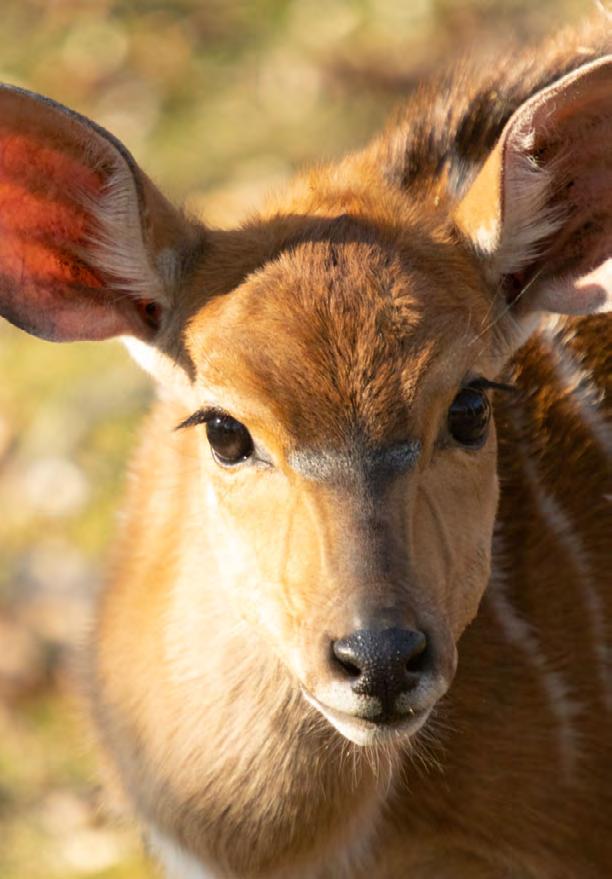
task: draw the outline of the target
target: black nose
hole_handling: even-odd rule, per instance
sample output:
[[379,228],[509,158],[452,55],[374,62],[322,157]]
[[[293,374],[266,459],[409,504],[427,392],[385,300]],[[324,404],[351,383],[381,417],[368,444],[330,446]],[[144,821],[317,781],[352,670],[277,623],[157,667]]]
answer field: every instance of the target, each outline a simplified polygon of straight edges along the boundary
[[390,628],[381,631],[359,630],[347,637],[332,643],[332,649],[338,671],[341,666],[344,676],[350,678],[352,691],[359,695],[373,696],[381,700],[383,714],[394,714],[396,697],[416,687],[425,663],[427,640],[423,632],[405,629]]

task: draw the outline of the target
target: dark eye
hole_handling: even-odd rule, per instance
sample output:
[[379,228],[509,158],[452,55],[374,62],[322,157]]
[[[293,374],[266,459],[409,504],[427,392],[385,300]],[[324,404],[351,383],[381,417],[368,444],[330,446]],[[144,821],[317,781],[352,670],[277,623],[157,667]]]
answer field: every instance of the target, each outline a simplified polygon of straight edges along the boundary
[[452,437],[459,443],[463,445],[477,448],[483,444],[486,437],[491,414],[491,407],[488,399],[483,390],[469,386],[462,389],[453,400],[448,413],[448,429]]
[[220,463],[227,466],[235,465],[248,459],[252,454],[254,449],[252,439],[246,427],[228,415],[216,414],[206,423],[207,436],[214,458]]

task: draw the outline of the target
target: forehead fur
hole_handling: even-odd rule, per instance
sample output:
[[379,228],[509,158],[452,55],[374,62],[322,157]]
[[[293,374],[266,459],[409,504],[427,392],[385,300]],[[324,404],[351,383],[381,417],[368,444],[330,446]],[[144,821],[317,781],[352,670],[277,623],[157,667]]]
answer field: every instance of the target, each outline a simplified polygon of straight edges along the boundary
[[358,432],[369,444],[406,438],[407,414],[423,374],[435,362],[446,356],[481,319],[488,303],[455,243],[414,229],[395,235],[345,215],[309,229],[248,277],[236,290],[219,297],[201,312],[192,328],[191,354],[205,382],[262,398],[288,428],[313,442],[321,442],[321,424],[325,425],[326,441],[342,441]]

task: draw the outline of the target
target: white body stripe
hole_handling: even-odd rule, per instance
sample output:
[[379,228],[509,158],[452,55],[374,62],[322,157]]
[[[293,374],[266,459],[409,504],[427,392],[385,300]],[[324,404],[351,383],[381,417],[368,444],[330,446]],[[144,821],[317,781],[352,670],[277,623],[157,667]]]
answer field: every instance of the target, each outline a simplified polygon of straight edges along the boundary
[[[580,363],[579,359],[563,340],[563,326],[556,333],[554,327],[544,328],[541,337],[551,359],[556,376],[561,386],[571,397],[576,406],[576,410],[595,441],[606,455],[610,455],[612,451],[612,427],[601,413],[601,405],[604,398],[604,392],[596,387],[593,381],[592,373]],[[559,324],[558,320],[554,323]]]
[[556,536],[563,545],[571,560],[582,595],[584,607],[589,618],[601,687],[604,701],[609,710],[612,706],[612,681],[610,675],[610,651],[607,642],[604,605],[592,576],[588,559],[588,555],[581,538],[571,521],[555,498],[547,492],[533,463],[529,460],[524,462],[524,472],[533,495],[534,501],[542,517],[546,522],[552,534]]
[[[574,721],[579,709],[577,704],[570,696],[569,689],[561,674],[553,668],[544,653],[536,633],[531,625],[521,617],[512,604],[506,592],[501,576],[498,571],[492,578],[486,594],[486,599],[507,640],[519,650],[536,674],[542,690],[545,695],[551,712],[557,721],[556,729],[561,762],[567,781],[574,776],[579,754],[577,729]],[[500,545],[500,537],[496,535],[495,542],[499,551]]]

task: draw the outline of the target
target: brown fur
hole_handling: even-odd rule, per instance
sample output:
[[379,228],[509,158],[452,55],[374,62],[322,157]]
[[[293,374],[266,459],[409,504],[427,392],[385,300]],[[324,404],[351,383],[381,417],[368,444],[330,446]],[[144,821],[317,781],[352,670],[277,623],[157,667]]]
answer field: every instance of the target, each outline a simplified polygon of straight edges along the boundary
[[[489,184],[476,212],[460,208],[507,122],[530,96],[611,48],[607,35],[576,36],[484,74],[465,68],[411,100],[401,120],[363,152],[303,175],[280,199],[238,231],[211,231],[183,220],[185,247],[157,338],[164,396],[150,416],[133,468],[131,489],[111,580],[99,604],[91,687],[98,730],[129,799],[159,849],[160,834],[219,876],[404,879],[600,879],[611,866],[607,640],[603,610],[609,566],[609,525],[601,489],[607,469],[599,404],[605,378],[605,316],[547,319],[507,363],[535,321],[490,281],[493,269],[470,236],[487,211],[510,224]],[[360,748],[342,737],[302,696],[329,683],[328,645],[363,621],[425,628],[433,640],[446,694],[417,735]],[[445,433],[446,412],[466,376],[500,374],[517,384],[515,396],[495,395],[495,427],[478,453],[457,448]],[[276,466],[222,470],[212,461],[203,428],[173,429],[196,409],[212,402],[247,425]],[[378,451],[410,439],[419,440],[416,466],[392,478],[372,465]],[[178,219],[165,237],[146,180],[143,234],[152,253],[177,236]],[[307,455],[320,469],[306,477],[297,465]],[[584,248],[564,269],[584,268]],[[523,262],[542,260],[542,247]]]

